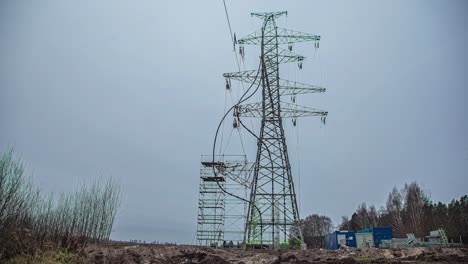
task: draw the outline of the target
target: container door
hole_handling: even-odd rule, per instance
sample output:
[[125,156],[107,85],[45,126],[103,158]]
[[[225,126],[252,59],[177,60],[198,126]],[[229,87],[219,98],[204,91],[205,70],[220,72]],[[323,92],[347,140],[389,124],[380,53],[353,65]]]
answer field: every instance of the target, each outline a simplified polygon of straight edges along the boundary
[[346,245],[346,235],[344,234],[337,234],[337,238],[339,246],[340,245]]
[[346,239],[346,245],[350,247],[356,247],[356,242],[354,234],[349,234]]

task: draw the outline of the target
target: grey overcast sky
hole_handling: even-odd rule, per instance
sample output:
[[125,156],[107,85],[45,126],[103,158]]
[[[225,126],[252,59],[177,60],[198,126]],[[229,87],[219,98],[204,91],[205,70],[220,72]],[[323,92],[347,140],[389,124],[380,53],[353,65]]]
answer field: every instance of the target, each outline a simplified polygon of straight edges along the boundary
[[[120,182],[124,190],[124,200],[112,235],[114,239],[135,239],[192,243],[195,234],[198,192],[200,154],[209,153],[217,124],[224,111],[226,97],[222,73],[237,70],[222,1],[159,1],[87,0],[79,1],[45,0],[40,1],[4,0],[0,2],[0,151],[14,148],[43,190],[57,192],[70,191],[84,181],[111,175]],[[300,104],[330,111],[325,127],[318,118],[300,119],[296,128],[286,121],[289,150],[300,195],[301,216],[316,213],[330,215],[337,225],[342,215],[350,215],[361,202],[382,206],[393,186],[401,187],[405,182],[418,181],[434,200],[446,202],[468,192],[468,29],[468,1],[330,1],[226,0],[233,30],[239,38],[260,27],[260,20],[250,17],[250,12],[288,10],[288,18],[279,20],[279,26],[322,35],[320,47],[316,52],[312,43],[298,44],[295,50],[308,57],[301,72],[297,73],[296,67],[286,66],[282,76],[328,87],[327,93],[301,96],[298,100]],[[259,52],[253,47],[246,47],[245,69],[255,69]],[[243,131],[248,157],[254,158],[254,142]],[[239,150],[239,137],[233,136],[229,146],[236,154]],[[225,128],[225,139],[230,134],[231,119]],[[242,88],[234,83],[234,95]]]

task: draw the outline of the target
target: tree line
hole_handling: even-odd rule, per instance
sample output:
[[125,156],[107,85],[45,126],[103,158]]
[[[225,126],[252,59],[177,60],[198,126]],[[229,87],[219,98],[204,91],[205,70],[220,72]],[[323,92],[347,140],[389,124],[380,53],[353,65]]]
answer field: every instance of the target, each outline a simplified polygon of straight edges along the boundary
[[430,231],[440,228],[444,229],[449,239],[459,243],[460,236],[465,243],[468,239],[468,196],[464,195],[458,199],[454,199],[448,203],[436,202],[431,201],[428,195],[415,181],[398,190],[395,186],[388,196],[386,204],[378,209],[373,205],[368,207],[365,202],[358,206],[350,218],[346,216],[342,216],[342,222],[339,228],[345,230],[357,230],[380,226],[391,226],[393,230],[393,237],[406,237],[406,233],[413,233],[417,237],[423,238],[428,235]]
[[41,250],[59,247],[74,250],[84,246],[88,243],[96,243],[108,241],[121,199],[120,187],[110,178],[105,181],[97,181],[89,185],[84,184],[74,192],[57,195],[41,191],[34,183],[32,178],[25,175],[24,166],[21,160],[15,158],[12,149],[0,156],[0,260],[7,259],[19,254],[33,255],[37,250]]
[[[386,205],[382,206],[378,209],[373,205],[368,206],[364,203],[360,204],[351,217],[343,216],[341,224],[336,228],[340,230],[356,231],[374,227],[392,227],[394,237],[406,237],[406,233],[413,233],[417,237],[422,238],[428,235],[430,231],[440,228],[444,229],[449,240],[459,242],[461,238],[464,243],[468,242],[468,196],[464,195],[458,199],[454,199],[448,203],[436,202],[432,202],[426,192],[415,182],[405,185],[400,190],[395,187],[388,195]],[[299,221],[304,240],[308,248],[325,248],[325,235],[332,232],[335,228],[330,217],[323,215],[313,214]]]

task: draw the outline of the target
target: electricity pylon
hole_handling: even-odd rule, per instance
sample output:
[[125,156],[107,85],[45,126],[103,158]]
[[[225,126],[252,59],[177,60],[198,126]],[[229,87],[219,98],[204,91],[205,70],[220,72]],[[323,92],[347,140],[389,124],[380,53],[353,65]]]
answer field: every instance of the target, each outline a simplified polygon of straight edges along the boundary
[[[290,246],[290,242],[304,247],[302,232],[298,224],[300,220],[295,191],[288,154],[285,135],[282,122],[284,118],[292,118],[294,125],[297,117],[312,116],[321,116],[324,122],[328,112],[285,102],[281,99],[285,95],[293,95],[311,93],[325,92],[325,88],[281,79],[279,75],[279,65],[283,63],[298,62],[300,68],[305,57],[292,52],[292,43],[298,42],[315,41],[315,47],[318,48],[320,36],[279,28],[276,24],[275,19],[288,13],[286,12],[272,12],[270,13],[252,13],[251,16],[263,19],[263,25],[261,29],[238,40],[241,55],[245,54],[243,45],[260,45],[261,50],[260,63],[260,75],[257,70],[250,71],[227,73],[223,75],[230,84],[230,79],[250,83],[256,86],[261,84],[262,101],[257,103],[243,104],[238,104],[234,110],[235,118],[246,117],[261,117],[261,126],[260,133],[257,139],[257,153],[251,190],[249,206],[247,214],[244,238],[245,245],[250,248],[266,247],[274,249]],[[289,49],[282,49],[280,45],[289,45]]]

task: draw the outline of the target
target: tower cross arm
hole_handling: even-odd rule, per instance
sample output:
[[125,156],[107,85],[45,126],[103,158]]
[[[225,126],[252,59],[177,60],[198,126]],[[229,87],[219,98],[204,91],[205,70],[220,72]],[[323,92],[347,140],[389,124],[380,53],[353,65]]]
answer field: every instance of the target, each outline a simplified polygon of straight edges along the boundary
[[[320,110],[295,104],[282,102],[281,105],[281,114],[282,118],[294,118],[312,116],[317,116],[326,117],[328,113],[327,111]],[[236,112],[238,116],[257,118],[261,118],[263,113],[262,106],[262,102],[255,102],[257,103],[242,104],[237,106]]]
[[281,107],[282,118],[294,118],[312,116],[317,116],[326,117],[328,113],[327,111],[320,110],[313,108],[302,106],[295,104],[282,102]]
[[[265,38],[272,38],[276,37],[279,44],[284,44],[300,42],[313,41],[320,41],[320,36],[308,33],[305,33],[288,29],[281,28],[277,28],[277,32],[273,31],[266,32]],[[262,30],[258,30],[238,40],[238,44],[243,44],[260,45],[262,38]]]
[[260,82],[261,78],[260,73],[259,74],[257,70],[249,70],[245,71],[235,72],[228,73],[224,73],[223,76],[224,77],[228,79],[231,79],[239,81],[251,83],[255,81],[256,85],[257,84]]
[[260,102],[257,102],[253,103],[243,104],[237,105],[237,106],[235,111],[236,115],[244,117],[253,117],[253,118],[257,117],[261,118],[262,116],[262,103]]
[[326,91],[326,88],[318,86],[307,84],[302,83],[288,80],[280,79],[279,82],[279,89],[280,95],[296,95],[300,94],[317,93],[321,93]]
[[[278,88],[281,95],[293,95],[313,93],[318,93],[325,92],[326,88],[322,87],[283,79],[279,79],[279,83]],[[248,71],[225,73],[223,75],[225,78],[238,81],[249,83],[253,83],[257,86],[261,81],[261,75],[257,76],[257,70],[248,70]]]

